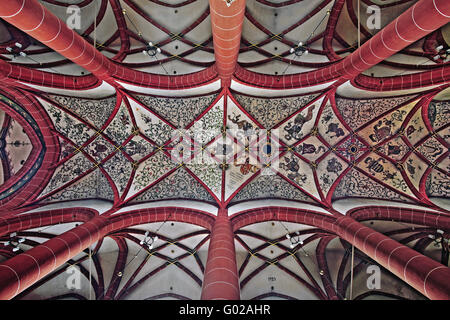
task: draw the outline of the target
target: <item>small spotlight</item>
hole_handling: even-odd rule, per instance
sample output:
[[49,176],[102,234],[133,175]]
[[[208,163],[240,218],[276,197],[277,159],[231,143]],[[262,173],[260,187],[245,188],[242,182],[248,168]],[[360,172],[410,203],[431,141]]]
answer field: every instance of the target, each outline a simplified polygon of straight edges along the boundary
[[440,51],[444,48],[443,45],[441,45],[435,48],[437,49],[435,50]]
[[21,48],[22,48],[22,44],[21,44],[17,42],[15,43],[16,47]]
[[444,233],[444,231],[440,229],[437,229],[437,233],[441,234],[442,236]]
[[16,252],[20,250],[20,248],[19,247],[15,247],[11,250],[14,252]]

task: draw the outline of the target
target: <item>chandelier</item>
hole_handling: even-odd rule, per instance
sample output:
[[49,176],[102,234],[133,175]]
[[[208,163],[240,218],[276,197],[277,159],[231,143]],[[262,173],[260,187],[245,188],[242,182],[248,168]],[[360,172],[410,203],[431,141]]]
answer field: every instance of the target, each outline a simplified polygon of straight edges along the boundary
[[161,49],[153,44],[152,42],[148,42],[147,46],[146,47],[143,51],[144,54],[150,56],[150,57],[154,57],[157,55],[155,54],[161,53]]
[[306,55],[310,52],[309,51],[307,47],[303,45],[303,42],[299,42],[299,44],[295,47],[290,49],[290,53],[292,54],[293,53],[298,57],[303,56],[301,55]]

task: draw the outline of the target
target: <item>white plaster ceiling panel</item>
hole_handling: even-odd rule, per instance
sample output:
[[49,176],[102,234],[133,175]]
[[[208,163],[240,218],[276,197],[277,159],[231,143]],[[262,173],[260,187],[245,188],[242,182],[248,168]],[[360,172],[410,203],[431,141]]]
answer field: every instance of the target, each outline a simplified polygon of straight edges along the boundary
[[[208,9],[209,4],[207,0],[199,0],[183,6],[182,7],[174,8],[163,6],[153,2],[142,0],[134,0],[133,2],[159,24],[170,30],[172,33],[178,33],[194,23],[203,12]],[[195,15],[191,14],[195,12]]]

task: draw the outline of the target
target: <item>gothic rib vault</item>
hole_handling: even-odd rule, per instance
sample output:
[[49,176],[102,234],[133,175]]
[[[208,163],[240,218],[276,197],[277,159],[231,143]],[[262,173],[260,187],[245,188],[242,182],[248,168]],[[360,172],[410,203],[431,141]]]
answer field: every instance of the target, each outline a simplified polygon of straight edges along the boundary
[[[33,299],[220,299],[342,299],[346,298],[423,299],[449,299],[448,245],[436,241],[449,238],[450,152],[450,72],[446,51],[450,45],[450,4],[444,0],[361,1],[362,22],[368,19],[366,8],[372,4],[381,7],[381,30],[360,27],[361,47],[358,43],[357,1],[346,0],[298,1],[235,0],[229,7],[223,0],[156,1],[116,0],[55,1],[11,0],[0,9],[0,120],[2,127],[0,138],[0,298]],[[382,290],[366,288],[366,267],[373,264],[382,267]],[[66,287],[67,264],[77,265],[83,274],[80,290]],[[69,3],[80,8],[81,25],[73,30],[66,26]],[[150,41],[162,51],[153,57],[142,53]],[[303,41],[309,52],[301,57],[289,50]],[[351,245],[356,248],[353,281],[350,273]],[[7,241],[22,239],[17,252]]]

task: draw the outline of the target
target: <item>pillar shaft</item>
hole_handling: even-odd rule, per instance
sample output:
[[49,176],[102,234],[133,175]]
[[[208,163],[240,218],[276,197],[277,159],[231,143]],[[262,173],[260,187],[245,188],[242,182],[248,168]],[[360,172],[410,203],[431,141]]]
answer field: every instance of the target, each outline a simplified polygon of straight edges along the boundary
[[229,7],[226,0],[209,0],[212,30],[213,35],[214,49],[218,74],[222,81],[222,86],[227,87],[230,85],[232,76],[236,67],[239,51],[245,11],[245,0],[234,0]]
[[219,213],[211,232],[210,242],[209,246],[208,255],[204,277],[201,300],[240,300],[239,278],[237,269],[235,248],[234,241],[234,235],[230,221],[227,215],[222,215]]
[[24,290],[56,269],[94,243],[106,235],[107,220],[108,221],[106,217],[98,216],[80,226],[73,229],[51,239],[42,244],[16,256],[0,264],[0,299],[3,300],[11,299]]
[[388,237],[370,228],[364,226],[360,223],[349,217],[342,217],[337,219],[337,234],[376,261],[388,270],[409,284],[424,295],[431,299],[442,300],[450,300],[450,268],[447,267]]

